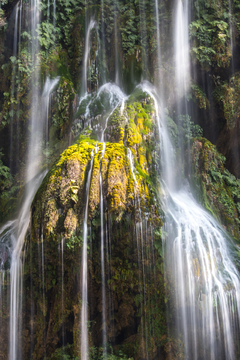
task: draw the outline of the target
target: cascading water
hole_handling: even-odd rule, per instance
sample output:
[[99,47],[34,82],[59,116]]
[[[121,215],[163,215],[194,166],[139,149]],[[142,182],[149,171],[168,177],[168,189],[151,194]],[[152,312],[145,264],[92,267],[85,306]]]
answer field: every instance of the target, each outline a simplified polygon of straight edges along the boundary
[[87,77],[88,65],[90,49],[91,49],[90,40],[91,30],[96,26],[96,22],[92,19],[91,19],[88,26],[86,34],[85,42],[85,46],[83,62],[82,81],[82,85],[81,94],[82,98],[85,94],[87,94],[88,89],[87,88]]
[[89,192],[91,181],[92,172],[94,157],[94,151],[92,151],[91,156],[90,168],[88,174],[87,182],[86,187],[86,201],[84,218],[83,229],[83,239],[82,262],[82,293],[81,316],[81,360],[87,360],[89,355],[88,332],[88,307],[87,303],[88,293],[87,289],[88,287],[88,279],[87,274],[88,270],[87,265],[87,247],[88,225],[87,226],[88,218],[88,212]]
[[[240,285],[239,276],[231,252],[231,241],[215,220],[194,200],[188,187],[183,185],[177,191],[175,172],[177,168],[173,155],[169,162],[165,154],[174,154],[174,150],[169,139],[168,133],[163,114],[160,107],[160,100],[157,95],[157,91],[149,84],[145,82],[141,87],[154,99],[161,140],[162,163],[165,197],[164,207],[166,214],[165,260],[166,274],[169,270],[176,286],[175,299],[176,312],[175,325],[175,331],[182,336],[185,352],[185,359],[191,359],[208,358],[212,360],[217,359],[235,359],[234,340],[238,333],[240,301],[239,297]],[[184,73],[181,56],[176,56],[176,61],[181,63],[176,66],[181,77],[180,70]],[[184,81],[182,85],[179,79],[180,92],[182,96],[186,94]],[[182,4],[179,4],[179,14],[182,14]]]
[[118,5],[118,1],[116,0],[114,2],[114,28],[115,46],[115,82],[119,87],[120,83],[119,64],[119,59],[118,42],[118,30],[117,21]]
[[[105,153],[105,142],[104,138],[105,132],[107,128],[109,118],[117,108],[123,109],[125,101],[127,97],[116,84],[106,83],[100,87],[97,93],[89,102],[86,106],[86,110],[84,116],[86,120],[90,117],[90,106],[99,100],[103,94],[107,98],[109,113],[106,118],[102,127],[102,131],[99,135],[99,139],[103,144],[102,154],[100,162],[99,171],[100,200],[100,209],[101,231],[101,266],[102,288],[102,333],[103,357],[106,358],[107,356],[107,341],[106,318],[106,295],[105,264],[105,243],[106,235],[104,221],[104,212],[103,189],[101,169],[102,161],[104,157]],[[86,322],[87,320],[87,307],[85,308],[82,307],[81,325],[82,333],[81,340],[81,344],[85,344],[88,343],[88,339],[86,338],[87,328]],[[88,350],[85,346],[81,345],[81,349],[82,359],[88,359],[84,353],[88,354]],[[87,292],[87,280],[82,290],[82,294],[86,294],[84,293]],[[82,274],[84,280],[86,278],[86,274],[83,267]],[[84,256],[88,256],[84,252],[84,247],[83,250],[83,264],[85,264]],[[87,295],[83,295],[83,305],[85,300],[84,300]],[[84,230],[86,225],[84,221]],[[86,95],[84,100],[88,98]],[[91,168],[92,170],[92,163]],[[87,217],[86,220],[87,223]]]
[[145,0],[140,0],[139,3],[140,23],[141,43],[141,48],[142,46],[141,52],[143,67],[143,79],[146,78],[147,74],[148,67],[147,54],[147,44],[146,39],[147,35],[146,22],[146,7]]
[[176,3],[175,26],[174,41],[174,52],[175,68],[176,86],[176,90],[177,94],[181,97],[185,95],[188,89],[189,85],[190,75],[189,77],[190,71],[190,64],[189,53],[190,55],[189,47],[188,24],[188,0],[185,1],[181,0],[177,0]]
[[[138,185],[136,177],[134,170],[133,160],[133,156],[131,151],[129,148],[127,154],[129,160],[131,171],[134,181],[136,187],[135,192],[135,208],[137,212],[136,233],[136,238],[138,258],[139,276],[139,291],[143,300],[141,304],[141,315],[144,316],[144,322],[141,327],[141,331],[142,341],[144,345],[142,349],[142,357],[145,359],[149,359],[148,342],[147,340],[148,338],[147,334],[148,324],[146,316],[146,288],[145,284],[146,280],[145,267],[144,261],[145,257],[144,254],[145,248],[144,250],[144,245],[146,245],[147,235],[147,219],[142,218],[142,214],[140,200],[138,192],[139,192]],[[146,228],[146,235],[144,238],[144,228]]]
[[25,198],[22,206],[19,212],[19,217],[14,223],[11,229],[11,237],[12,241],[11,248],[13,248],[11,259],[10,280],[11,287],[10,294],[10,330],[9,337],[10,341],[9,348],[9,360],[15,360],[21,358],[21,353],[19,339],[19,335],[21,330],[20,325],[21,323],[19,319],[21,310],[22,294],[22,285],[23,267],[22,250],[30,219],[30,208],[33,198],[46,173],[42,173],[38,175],[27,184]]
[[[166,231],[167,235],[165,261],[167,269],[171,269],[176,288],[175,301],[177,311],[176,322],[177,330],[182,334],[186,358],[197,359],[202,357],[212,359],[235,359],[234,338],[238,334],[239,322],[239,295],[240,285],[239,276],[231,254],[231,241],[226,234],[212,217],[196,203],[186,185],[181,187],[179,191],[173,190],[172,186],[166,182]],[[178,95],[186,98],[188,89],[190,65],[189,55],[188,24],[188,2],[178,1],[176,13],[175,56],[176,72],[176,91]],[[173,168],[169,162],[169,172],[174,176]],[[188,141],[188,154],[190,154]],[[178,142],[182,145],[182,139]],[[179,115],[181,110],[178,107]]]
[[[50,80],[47,77],[42,97],[42,114],[38,117],[38,107],[41,102],[38,90],[38,70],[38,60],[36,56],[38,49],[38,41],[36,37],[35,31],[39,21],[39,11],[38,9],[39,3],[36,1],[32,3],[32,14],[31,21],[33,38],[35,39],[32,43],[32,60],[35,74],[32,85],[32,109],[30,122],[31,130],[29,146],[28,152],[29,156],[26,174],[26,181],[27,181],[23,203],[20,209],[18,218],[10,224],[8,235],[11,240],[11,245],[12,253],[11,258],[10,281],[11,290],[10,291],[10,327],[9,360],[21,359],[21,345],[19,339],[19,335],[21,331],[21,312],[23,291],[22,288],[24,255],[22,251],[27,230],[29,226],[30,216],[30,209],[33,198],[44,177],[46,172],[40,172],[40,166],[42,158],[41,151],[41,145],[44,138],[44,132],[46,128],[47,135],[48,127],[48,110],[50,95],[52,91],[57,84],[59,79]],[[1,237],[1,241],[4,242],[5,232]]]
[[[14,238],[10,275],[11,290],[10,295],[10,333],[9,356],[11,360],[14,360],[20,357],[20,351],[18,340],[18,335],[20,330],[19,313],[21,309],[22,283],[22,261],[21,256],[26,232],[28,228],[30,217],[30,208],[33,197],[40,184],[44,174],[36,175],[39,171],[38,166],[40,151],[40,145],[41,137],[36,139],[36,132],[41,134],[41,125],[36,116],[37,112],[38,94],[37,86],[38,80],[38,71],[32,81],[32,110],[30,123],[31,129],[31,134],[29,148],[29,158],[26,177],[27,181],[26,192],[26,196],[19,214],[16,230],[14,228]],[[39,21],[39,7],[38,0],[35,0],[31,5],[33,10],[31,20],[31,30],[34,41],[32,41],[32,58],[33,66],[37,66],[38,60],[35,59],[38,47],[38,42],[36,38],[36,28]]]
[[[165,259],[166,267],[172,274],[176,288],[175,302],[176,306],[176,328],[179,334],[182,334],[186,358],[196,359],[200,357],[214,359],[235,359],[234,338],[238,332],[240,301],[239,297],[240,285],[239,276],[231,254],[231,241],[215,220],[194,200],[188,187],[182,187],[179,191],[173,190],[177,187],[173,183],[168,181],[170,173],[174,177],[176,165],[171,161],[167,162],[163,159],[164,177],[166,222],[165,229],[166,233],[165,246]],[[142,89],[150,94],[154,99],[158,122],[161,123],[161,128],[165,128],[164,120],[158,117],[160,111],[156,93],[150,84],[144,82]],[[165,147],[167,143],[168,151],[171,144],[166,130],[164,133],[165,141],[162,141],[162,149],[163,155],[167,151]]]
[[234,338],[238,334],[240,301],[239,297],[240,285],[238,272],[231,257],[231,252],[228,245],[229,241],[228,237],[213,218],[197,204],[188,190],[183,188],[178,192],[170,193],[167,202],[168,209],[167,214],[166,231],[168,235],[166,243],[166,266],[171,267],[176,288],[176,306],[178,314],[177,328],[183,337],[186,358],[196,359],[200,357],[212,359],[235,359]]
[[[128,211],[126,223],[122,222],[120,226],[126,226],[127,221],[131,222],[130,229],[134,229],[134,234],[126,240],[134,243],[131,256],[136,260],[136,272],[129,266],[125,274],[120,270],[118,274],[112,263],[112,251],[116,245],[111,233],[111,214],[106,205],[109,199],[105,200],[105,166],[109,152],[107,141],[112,141],[111,134],[115,125],[113,119],[115,112],[121,116],[120,126],[125,132],[119,148],[127,143],[127,126],[132,122],[132,136],[141,138],[145,146],[146,129],[144,124],[152,115],[149,104],[144,108],[145,96],[136,97],[137,108],[130,102],[125,106],[127,97],[119,87],[120,78],[124,79],[124,70],[120,71],[119,48],[122,40],[118,33],[118,23],[122,26],[120,10],[123,6],[120,1],[114,0],[114,19],[112,18],[112,36],[114,40],[112,64],[105,59],[105,51],[109,45],[105,39],[105,31],[109,36],[104,9],[105,4],[102,0],[100,16],[102,21],[102,57],[104,70],[108,70],[116,84],[106,82],[106,74],[100,74],[102,86],[93,94],[88,88],[88,74],[91,45],[91,33],[94,28],[98,31],[97,20],[89,19],[88,1],[85,1],[85,48],[82,60],[81,99],[75,120],[83,132],[83,139],[87,142],[90,131],[95,135],[89,140],[99,142],[91,154],[86,178],[85,191],[81,280],[80,337],[78,328],[76,337],[80,340],[81,360],[90,359],[91,345],[96,343],[102,347],[101,358],[108,359],[108,342],[117,346],[125,335],[125,327],[116,316],[114,281],[129,273],[132,277],[128,290],[135,295],[131,306],[137,320],[127,329],[128,337],[136,336],[138,357],[144,359],[157,358],[153,334],[155,330],[149,313],[154,311],[150,288],[155,264],[154,260],[155,244],[153,238],[150,213],[142,211],[148,200],[140,195],[145,191],[139,187],[140,172],[149,180],[143,170],[133,166],[141,156],[137,141],[127,153],[128,159],[126,174],[132,173],[134,187]],[[155,104],[155,111],[161,145],[161,157],[163,206],[166,220],[165,227],[164,249],[166,278],[170,272],[175,288],[174,307],[176,314],[170,333],[175,333],[183,341],[186,359],[236,360],[235,342],[239,333],[240,289],[239,277],[231,251],[231,240],[218,223],[194,199],[187,183],[178,172],[184,161],[183,140],[179,139],[180,162],[170,141],[164,110],[163,82],[160,74],[154,87],[145,81],[138,88],[150,95]],[[46,78],[42,96],[40,94],[40,49],[37,37],[37,31],[40,21],[38,0],[31,0],[32,58],[32,85],[29,154],[26,172],[26,191],[18,218],[0,229],[1,244],[0,249],[0,283],[8,276],[3,268],[5,259],[12,257],[11,270],[10,331],[9,360],[21,359],[21,347],[20,343],[23,269],[23,246],[29,224],[31,203],[44,175],[40,170],[42,159],[41,153],[48,152],[49,113],[51,94],[60,79]],[[189,115],[186,99],[190,81],[190,68],[188,30],[188,1],[177,0],[175,11],[174,49],[176,109],[176,116]],[[99,203],[97,209],[99,219],[95,220],[99,245],[94,244],[98,250],[99,272],[98,282],[94,291],[98,292],[99,307],[97,320],[100,329],[95,339],[89,338],[93,317],[88,307],[92,300],[88,293],[91,261],[88,257],[88,227],[91,200],[91,183],[95,169],[94,165],[99,159]],[[61,333],[59,342],[54,349],[62,345],[62,357],[68,356],[64,348],[72,340],[68,326],[72,319],[65,314],[72,311],[68,306],[66,274],[69,265],[63,248],[71,238],[64,238],[62,208],[57,208],[56,216],[61,233],[58,237],[59,257],[59,277],[54,283],[61,283],[59,302],[59,320],[57,332]],[[141,0],[138,5],[140,23],[137,54],[129,52],[135,62],[141,61],[143,79],[147,78],[151,72],[148,66],[151,62],[148,56],[147,31],[150,27],[145,12],[149,3]],[[41,239],[38,243],[39,277],[41,281],[41,304],[47,304],[47,297],[52,292],[57,295],[57,287],[51,283],[47,289],[47,269],[44,228],[42,224]],[[156,15],[156,45],[153,62],[157,70],[163,69],[161,56],[159,2],[154,0],[152,8]],[[47,22],[56,25],[56,1],[45,0],[48,6],[46,13]],[[17,28],[21,29],[21,2],[16,9],[13,56],[17,56]],[[41,357],[52,356],[47,351],[47,309],[43,326],[44,348]],[[34,310],[32,310],[31,329],[31,357],[34,340]],[[12,73],[12,98],[15,91],[15,80],[16,70],[14,66]],[[121,52],[121,60],[128,66],[128,59]],[[71,205],[77,213],[77,203],[71,198]],[[132,118],[126,116],[128,104]],[[52,20],[50,6],[54,6]],[[2,290],[0,285],[0,308]],[[66,173],[61,168],[63,179]],[[80,315],[76,311],[74,320]],[[129,309],[126,299],[125,310]],[[120,328],[114,333],[114,326]],[[19,33],[19,48],[21,37]]]
[[[42,98],[42,110],[41,117],[46,119],[45,122],[45,133],[46,133],[45,137],[46,149],[45,147],[46,153],[46,157],[48,157],[48,144],[49,140],[48,136],[49,132],[49,109],[50,97],[52,92],[57,85],[59,81],[59,77],[56,78],[52,80],[48,77],[47,78],[43,89]],[[49,159],[46,159],[46,164],[48,160]]]
[[[19,4],[16,5],[15,14],[15,19],[14,34],[13,51],[13,55],[12,59],[13,63],[12,80],[11,95],[12,101],[13,101],[15,93],[15,87],[16,67],[17,48],[18,32],[18,24],[19,8]],[[12,171],[13,151],[12,147],[13,145],[13,131],[14,123],[13,125],[14,119],[14,113],[13,104],[12,102],[11,111],[11,123],[10,142],[10,168]]]
[[101,230],[101,266],[102,288],[102,314],[103,346],[103,358],[106,359],[107,353],[106,344],[107,346],[107,340],[106,321],[106,299],[105,278],[105,254],[104,249],[105,245],[104,226],[104,212],[103,195],[103,191],[102,176],[101,172],[102,162],[104,156],[105,150],[105,143],[103,143],[102,158],[101,156],[99,171],[99,175],[100,197],[100,208]]

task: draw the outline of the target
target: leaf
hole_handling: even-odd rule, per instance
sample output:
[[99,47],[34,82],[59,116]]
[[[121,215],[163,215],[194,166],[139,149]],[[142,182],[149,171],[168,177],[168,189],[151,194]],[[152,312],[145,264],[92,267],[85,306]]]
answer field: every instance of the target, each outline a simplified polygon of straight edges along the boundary
[[78,196],[77,195],[73,193],[72,195],[71,193],[71,198],[76,204],[78,201]]

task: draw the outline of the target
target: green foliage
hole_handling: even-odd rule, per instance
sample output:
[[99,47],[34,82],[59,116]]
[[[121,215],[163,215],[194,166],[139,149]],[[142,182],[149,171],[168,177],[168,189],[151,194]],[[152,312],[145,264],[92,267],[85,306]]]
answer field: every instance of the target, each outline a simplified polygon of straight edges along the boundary
[[55,351],[47,360],[78,360],[78,357],[75,357],[73,354],[73,345],[68,344],[68,345],[65,346],[57,349]]
[[[236,239],[239,238],[240,228],[240,223],[239,219],[240,215],[240,181],[226,169],[224,167],[225,158],[217,152],[216,147],[204,138],[201,138],[193,143],[192,156],[193,172],[195,179],[200,179],[202,186],[202,197],[203,205],[207,208],[226,226],[229,231]],[[201,148],[199,148],[199,144],[203,144]]]
[[200,137],[203,135],[203,131],[201,127],[199,125],[195,125],[194,122],[191,121],[191,117],[188,115],[179,115],[178,118],[179,124],[182,128],[180,131],[182,130],[185,140],[188,141],[192,138],[195,137]]
[[1,159],[4,155],[1,148],[0,150],[0,189],[1,193],[7,188],[10,186],[11,180],[10,169],[6,166],[3,163]]
[[218,103],[222,106],[228,129],[233,129],[240,117],[240,73],[236,72],[228,81],[221,81],[220,77],[213,77],[216,87],[213,94]]
[[193,44],[191,50],[192,53],[204,68],[210,66],[227,67],[229,64],[231,56],[230,42],[229,19],[228,2],[210,2],[203,0],[195,2],[195,7],[198,17],[196,20],[192,21],[189,27],[190,31],[190,36]]
[[[0,8],[0,32],[3,28],[4,30],[6,25],[7,24],[5,19],[4,17],[4,13],[3,9]],[[3,1],[5,0],[1,0]],[[2,5],[4,5],[3,3]]]
[[155,229],[154,234],[154,244],[155,248],[158,252],[161,257],[163,258],[163,246],[162,242],[163,238],[163,232],[162,228],[158,228],[160,229]]
[[66,244],[68,249],[72,250],[76,247],[78,247],[76,246],[82,247],[83,241],[83,239],[81,235],[76,236],[74,235],[73,235],[69,238],[71,239],[68,239]]
[[135,11],[136,11],[132,5],[131,2],[127,2],[129,3],[122,4],[120,8],[121,14],[122,14],[121,19],[120,27],[122,43],[122,47],[125,56],[132,55],[136,53],[137,47],[138,42],[139,44],[138,22],[138,18]]
[[72,111],[72,102],[74,98],[75,94],[74,90],[72,86],[71,82],[68,81],[64,79],[62,79],[55,94],[55,99],[54,97],[55,102],[53,118],[52,121],[57,133],[59,139],[62,139],[68,127],[69,123],[71,119]]
[[54,28],[52,23],[45,22],[41,22],[41,24],[39,27],[38,31],[39,43],[43,50],[48,50],[55,44],[56,32],[57,31],[58,32],[61,30],[58,28]]
[[192,92],[198,104],[199,108],[206,110],[207,109],[210,107],[209,101],[206,96],[206,95],[199,86],[193,83],[191,83],[191,86]]
[[2,222],[5,217],[9,215],[10,211],[14,208],[16,201],[17,193],[19,189],[19,187],[15,184],[14,186],[13,178],[10,173],[10,169],[6,166],[4,164],[1,158],[2,158],[4,154],[3,153],[1,149],[0,150],[0,206],[1,210],[0,215],[0,222]]
[[133,360],[133,358],[129,358],[122,350],[114,351],[112,350],[114,349],[110,346],[108,346],[107,350],[107,354],[106,358],[102,347],[96,348],[98,347],[92,346],[89,350],[90,356],[90,360],[105,360],[103,359],[110,360]]

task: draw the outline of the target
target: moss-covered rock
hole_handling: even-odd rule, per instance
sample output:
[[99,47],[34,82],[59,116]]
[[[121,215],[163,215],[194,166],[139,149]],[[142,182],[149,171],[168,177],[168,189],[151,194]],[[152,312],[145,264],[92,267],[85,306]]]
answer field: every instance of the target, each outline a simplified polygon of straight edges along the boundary
[[[48,358],[64,351],[71,356],[79,356],[80,346],[81,300],[81,266],[83,237],[83,222],[86,204],[86,183],[90,168],[90,163],[93,156],[88,208],[88,298],[89,320],[89,341],[91,358],[96,359],[101,356],[103,304],[102,300],[101,231],[104,235],[105,277],[106,302],[105,307],[107,336],[110,347],[107,352],[117,354],[125,354],[128,358],[145,359],[147,352],[152,360],[163,350],[165,345],[173,341],[167,337],[166,312],[167,297],[164,287],[164,279],[161,232],[162,214],[156,190],[159,185],[156,179],[157,167],[151,155],[154,145],[156,127],[154,121],[154,110],[150,98],[143,96],[141,102],[131,99],[126,103],[122,116],[118,108],[109,119],[106,135],[111,141],[104,144],[91,138],[91,130],[87,136],[81,135],[74,145],[65,150],[46,176],[33,201],[31,231],[27,243],[25,274],[25,287],[29,289],[25,295],[24,310],[34,303],[34,309],[31,317],[26,313],[26,322],[24,326],[33,341],[31,346],[24,334],[23,342],[26,346],[27,353],[32,345],[33,359],[41,359],[45,352]],[[100,210],[100,174],[102,178],[103,210],[104,227],[101,229]],[[130,161],[128,146],[132,151],[133,165]],[[118,128],[122,129],[119,136]],[[130,130],[133,135],[130,139]]]
[[217,148],[204,138],[194,139],[192,146],[192,151],[193,181],[195,181],[195,187],[197,184],[198,190],[198,195],[200,191],[200,198],[204,206],[212,212],[229,232],[234,237],[239,241],[240,237],[239,219],[240,213],[240,182],[224,166],[225,158],[215,149]]

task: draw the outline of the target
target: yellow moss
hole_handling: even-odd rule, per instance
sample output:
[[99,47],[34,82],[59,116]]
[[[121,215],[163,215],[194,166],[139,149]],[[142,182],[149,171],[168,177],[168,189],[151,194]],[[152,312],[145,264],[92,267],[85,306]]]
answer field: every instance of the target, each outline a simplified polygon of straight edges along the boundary
[[139,118],[139,116],[136,121],[137,125],[137,128],[140,133],[144,128],[143,123],[144,119],[143,118]]
[[75,214],[73,209],[71,208],[70,208],[67,213],[64,223],[65,230],[66,230],[65,234],[65,238],[70,238],[75,232],[78,224],[78,220],[76,214]]
[[99,203],[100,195],[100,186],[99,188],[100,174],[99,172],[100,168],[100,161],[102,156],[102,152],[100,151],[99,150],[97,154],[95,154],[94,159],[92,173],[90,188],[89,205],[89,216],[92,217],[94,216],[94,211],[96,207]]
[[46,228],[48,235],[51,233],[53,233],[55,229],[59,216],[56,207],[56,203],[54,199],[50,199],[47,203],[46,210],[47,208],[46,217],[48,220],[46,224]]
[[139,156],[139,164],[141,167],[143,171],[143,172],[147,174],[147,161],[145,155],[144,150],[143,148],[139,148],[139,152],[138,150]]

